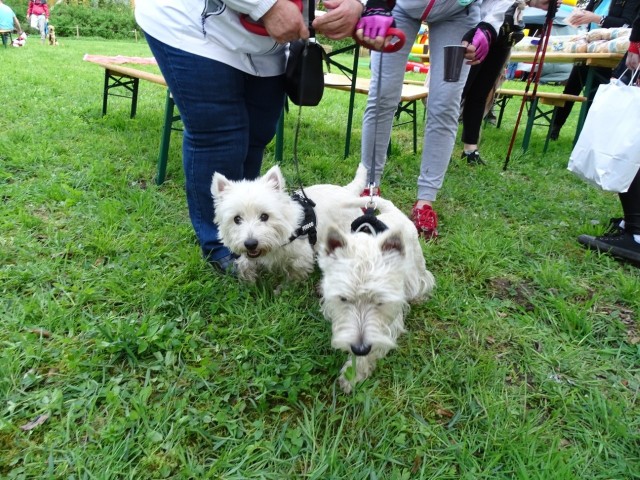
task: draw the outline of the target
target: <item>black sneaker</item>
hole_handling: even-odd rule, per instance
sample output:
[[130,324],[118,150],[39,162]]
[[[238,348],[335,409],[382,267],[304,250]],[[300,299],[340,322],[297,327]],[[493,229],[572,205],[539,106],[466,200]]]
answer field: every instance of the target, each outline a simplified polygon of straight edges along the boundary
[[465,159],[466,158],[468,165],[476,166],[477,165],[486,165],[486,164],[481,158],[478,151],[476,150],[470,153],[462,152],[461,159]]
[[619,235],[624,233],[624,228],[620,225],[624,218],[621,217],[610,218],[607,229],[604,233],[604,236],[612,236]]
[[596,237],[588,235],[579,235],[578,242],[587,248],[609,254],[620,259],[627,260],[640,264],[640,244],[634,240],[633,234],[629,233],[624,233],[616,235]]

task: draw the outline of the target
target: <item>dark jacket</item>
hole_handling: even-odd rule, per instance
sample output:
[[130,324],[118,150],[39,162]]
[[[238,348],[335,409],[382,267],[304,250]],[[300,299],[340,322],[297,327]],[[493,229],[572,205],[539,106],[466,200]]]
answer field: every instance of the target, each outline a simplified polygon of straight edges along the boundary
[[[637,16],[640,10],[640,0],[612,0],[610,5],[609,10],[603,23],[602,28],[614,28],[626,26],[627,27],[631,26],[634,20]],[[590,0],[585,10],[593,12],[602,1],[603,0]]]

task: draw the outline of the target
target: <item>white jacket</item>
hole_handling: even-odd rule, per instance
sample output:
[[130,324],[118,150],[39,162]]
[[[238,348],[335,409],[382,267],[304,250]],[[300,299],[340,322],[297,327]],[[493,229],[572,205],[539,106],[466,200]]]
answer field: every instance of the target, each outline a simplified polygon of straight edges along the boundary
[[258,35],[247,31],[240,22],[240,13],[248,14],[253,20],[259,20],[274,4],[276,0],[185,0],[136,0],[135,17],[138,24],[146,33],[169,46],[224,63],[249,74],[267,77],[284,73],[286,58],[286,46],[276,43],[271,37]]

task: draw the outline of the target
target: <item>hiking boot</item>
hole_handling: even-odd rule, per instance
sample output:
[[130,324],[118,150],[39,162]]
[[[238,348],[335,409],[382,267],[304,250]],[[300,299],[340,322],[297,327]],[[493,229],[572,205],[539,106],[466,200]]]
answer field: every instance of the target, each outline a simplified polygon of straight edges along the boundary
[[474,166],[479,165],[486,165],[486,164],[481,158],[478,151],[476,150],[470,153],[462,152],[461,159],[465,159],[466,158],[468,165]]
[[616,235],[595,237],[588,235],[579,235],[578,242],[587,248],[592,250],[596,250],[602,253],[607,253],[617,258],[630,261],[635,263],[640,264],[640,244],[634,240],[633,234],[629,233],[624,233]]
[[417,201],[413,206],[411,213],[411,219],[416,227],[419,235],[423,236],[427,240],[435,239],[438,235],[437,229],[438,221],[437,215],[430,205],[425,204],[418,208]]

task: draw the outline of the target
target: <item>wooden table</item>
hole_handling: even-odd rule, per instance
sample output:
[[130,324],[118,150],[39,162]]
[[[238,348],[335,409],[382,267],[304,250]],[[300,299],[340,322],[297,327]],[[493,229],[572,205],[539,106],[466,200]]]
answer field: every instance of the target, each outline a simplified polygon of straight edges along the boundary
[[[576,65],[585,65],[589,67],[599,67],[614,68],[618,64],[625,54],[621,53],[574,53],[546,52],[544,59],[545,63],[572,63]],[[509,61],[514,62],[533,63],[535,56],[535,51],[512,51]],[[592,101],[588,100],[582,103],[573,143],[576,143],[590,107]],[[585,94],[588,98],[588,92],[592,89],[594,73],[593,68],[589,68],[585,84]],[[429,54],[422,54],[416,56],[424,62],[429,62]]]

